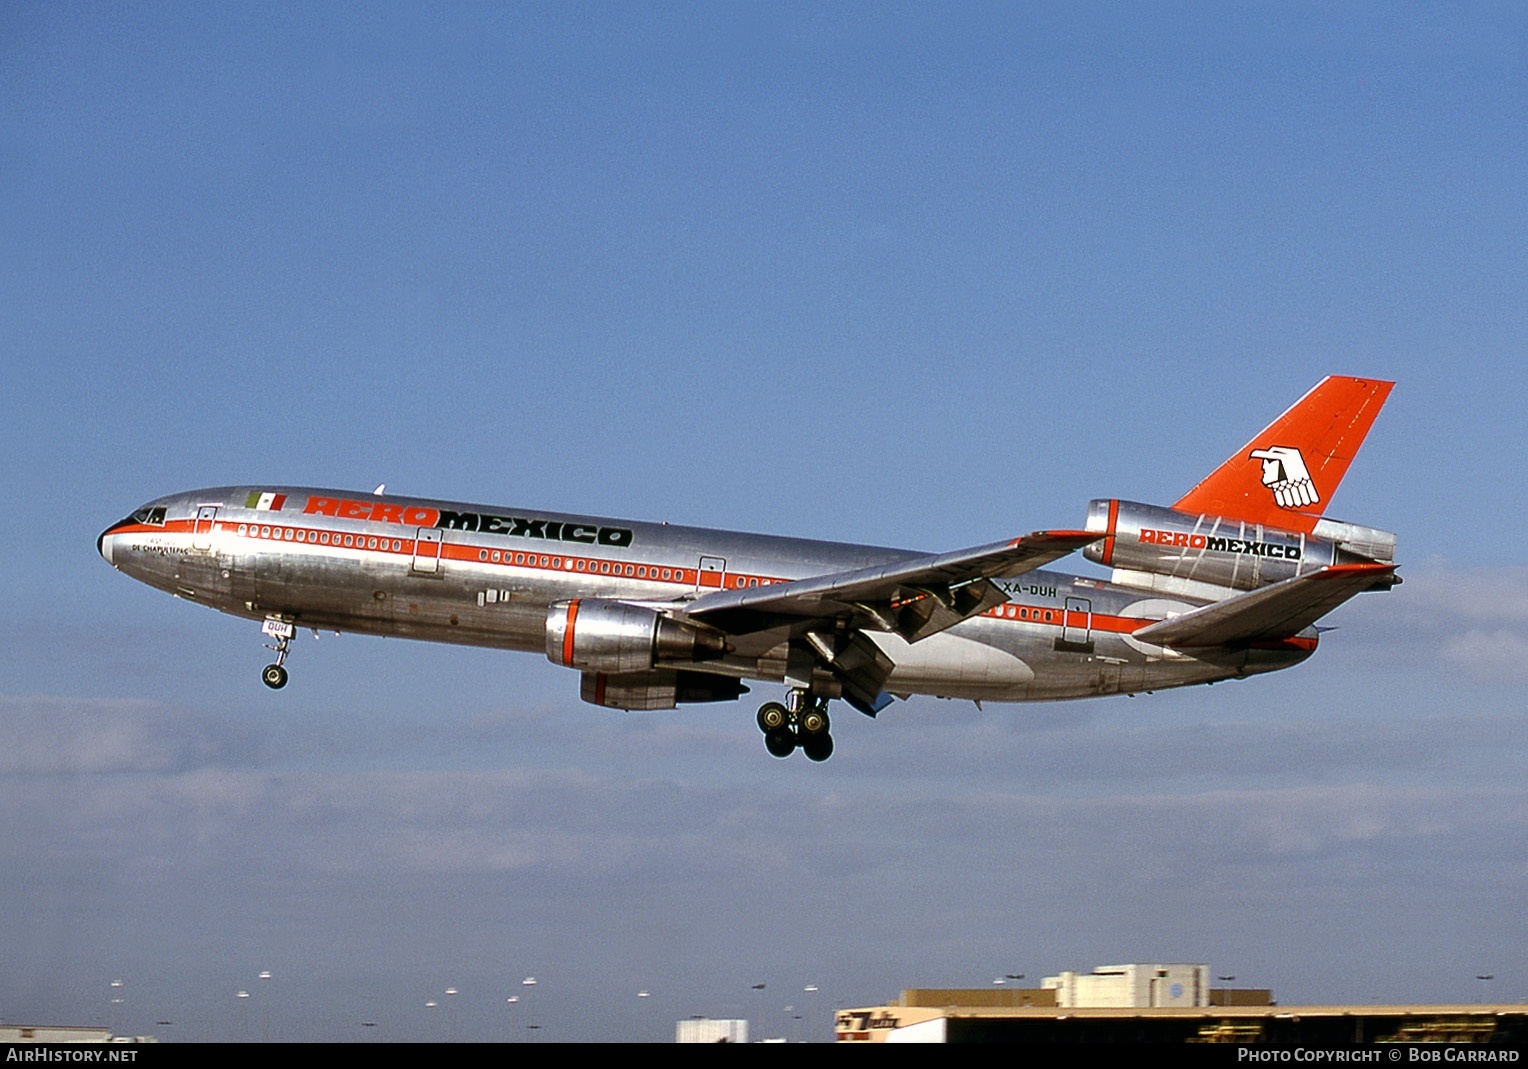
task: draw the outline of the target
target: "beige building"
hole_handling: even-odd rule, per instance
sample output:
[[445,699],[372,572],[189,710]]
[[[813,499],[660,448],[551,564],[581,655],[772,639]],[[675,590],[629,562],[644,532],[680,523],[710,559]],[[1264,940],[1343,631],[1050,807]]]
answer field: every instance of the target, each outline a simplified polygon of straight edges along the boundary
[[1096,967],[1091,973],[1066,972],[1042,980],[1042,987],[1055,991],[1055,1005],[1065,1008],[1132,1008],[1161,1007],[1190,1008],[1210,1005],[1209,966],[1204,964],[1128,964]]
[[[1346,1047],[1360,1044],[1438,1042],[1520,1048],[1528,1039],[1528,1005],[1356,1006],[1275,1006],[1269,991],[1261,989],[1214,989],[1200,1005],[1058,1006],[1057,995],[1065,984],[1041,988],[909,989],[890,1005],[839,1010],[834,1023],[838,1042],[944,1043],[1030,1042],[1035,1043],[1254,1043],[1277,1047]],[[1151,997],[1151,977],[1126,972],[1124,977],[1077,985],[1078,997],[1119,998],[1121,988]],[[1087,975],[1112,976],[1112,968]]]

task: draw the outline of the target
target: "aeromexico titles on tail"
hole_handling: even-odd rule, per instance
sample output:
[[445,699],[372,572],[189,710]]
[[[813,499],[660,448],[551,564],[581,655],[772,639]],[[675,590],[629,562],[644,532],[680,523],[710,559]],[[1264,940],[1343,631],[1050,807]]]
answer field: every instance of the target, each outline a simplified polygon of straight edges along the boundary
[[[1092,501],[1084,530],[1046,530],[973,548],[938,554],[337,490],[266,486],[213,488],[159,498],[104,531],[97,545],[108,563],[151,586],[224,612],[261,621],[277,656],[262,674],[268,687],[284,687],[289,646],[299,626],[543,652],[553,663],[579,671],[584,701],[624,710],[669,709],[680,703],[733,701],[755,680],[785,685],[787,701],[762,704],[756,716],[770,754],[824,760],[832,751],[828,706],[835,698],[872,717],[894,698],[917,694],[991,701],[1057,700],[1156,690],[1274,671],[1306,660],[1318,645],[1316,621],[1356,593],[1395,586],[1394,534],[1321,515],[1392,388],[1391,382],[1329,376],[1170,508],[1111,499]],[[1108,581],[1037,570],[1077,549],[1113,571]]]

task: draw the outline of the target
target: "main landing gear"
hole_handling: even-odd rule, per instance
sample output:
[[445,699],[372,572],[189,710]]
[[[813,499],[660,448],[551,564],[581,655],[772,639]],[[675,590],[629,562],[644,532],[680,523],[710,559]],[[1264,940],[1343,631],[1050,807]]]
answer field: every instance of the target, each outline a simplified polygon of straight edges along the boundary
[[288,680],[288,673],[284,666],[290,643],[296,635],[296,628],[294,624],[269,616],[264,622],[261,632],[276,639],[276,644],[265,643],[265,647],[276,653],[276,662],[262,668],[261,678],[264,685],[276,691],[285,686]]
[[788,705],[770,701],[759,708],[757,716],[758,726],[763,733],[766,748],[771,755],[778,758],[787,758],[799,747],[813,762],[823,762],[831,756],[833,748],[826,698],[815,697],[800,689],[794,689],[788,697]]

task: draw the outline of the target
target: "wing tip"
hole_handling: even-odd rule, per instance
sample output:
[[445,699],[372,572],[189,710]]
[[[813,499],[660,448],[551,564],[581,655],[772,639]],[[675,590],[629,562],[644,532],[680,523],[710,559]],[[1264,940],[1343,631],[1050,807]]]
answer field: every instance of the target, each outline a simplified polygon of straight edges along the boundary
[[1371,562],[1352,562],[1330,565],[1322,568],[1313,578],[1317,580],[1331,580],[1368,574],[1375,576],[1394,574],[1399,565],[1393,563]]

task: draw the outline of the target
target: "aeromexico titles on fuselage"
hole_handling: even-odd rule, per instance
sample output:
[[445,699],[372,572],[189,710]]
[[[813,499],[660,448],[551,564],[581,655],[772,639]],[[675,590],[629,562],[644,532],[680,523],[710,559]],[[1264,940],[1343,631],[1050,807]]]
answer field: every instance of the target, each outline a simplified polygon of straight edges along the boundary
[[[514,537],[623,548],[633,545],[634,535],[630,528],[603,525],[588,521],[560,521],[552,519],[455,510],[432,506],[327,496],[309,495],[301,514],[360,521],[389,523],[406,526],[465,531]],[[245,508],[262,511],[285,511],[287,494],[251,492],[245,504]]]
[[1138,535],[1137,541],[1144,544],[1257,556],[1297,561],[1302,560],[1303,552],[1297,541],[1287,544],[1249,539],[1229,538],[1221,536],[1143,528]]

